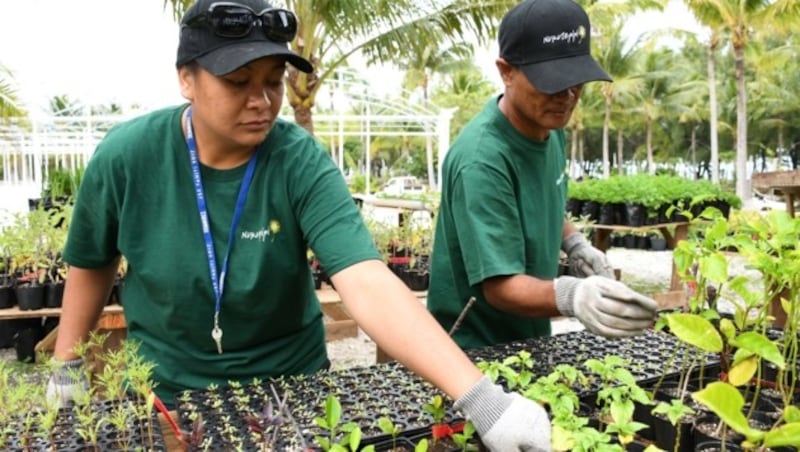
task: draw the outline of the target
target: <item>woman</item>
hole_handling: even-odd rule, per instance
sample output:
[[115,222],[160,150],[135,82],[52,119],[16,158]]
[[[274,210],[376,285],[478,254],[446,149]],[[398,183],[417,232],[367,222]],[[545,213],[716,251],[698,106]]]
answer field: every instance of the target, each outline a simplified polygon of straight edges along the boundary
[[201,0],[189,9],[182,20],[177,65],[181,93],[190,103],[154,112],[115,127],[101,142],[87,168],[76,204],[64,257],[70,266],[55,357],[64,363],[47,384],[50,398],[63,402],[86,386],[70,377],[69,369],[81,365],[72,348],[87,337],[108,298],[120,255],[129,262],[123,298],[129,338],[140,342],[140,355],[156,364],[154,375],[158,395],[168,403],[178,390],[272,376],[310,373],[328,367],[322,316],[305,256],[309,247],[327,270],[351,316],[388,353],[457,400],[456,406],[473,421],[489,448],[502,451],[549,447],[549,422],[541,407],[488,381],[451,340],[404,285],[383,265],[338,169],[319,144],[301,128],[278,118],[284,91],[283,79],[289,62],[296,70],[311,73],[312,64],[287,48],[297,29],[295,15],[258,0],[217,3]]

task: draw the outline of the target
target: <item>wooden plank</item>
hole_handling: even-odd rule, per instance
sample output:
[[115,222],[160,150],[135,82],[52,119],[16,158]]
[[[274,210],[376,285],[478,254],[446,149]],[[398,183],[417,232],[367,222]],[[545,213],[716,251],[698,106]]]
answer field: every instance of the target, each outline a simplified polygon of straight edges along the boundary
[[616,231],[647,232],[653,230],[658,230],[662,228],[676,227],[682,225],[688,226],[689,222],[672,222],[668,223],[662,223],[639,226],[615,225],[610,225],[591,223],[576,223],[575,226],[580,228]]
[[[176,452],[185,450],[185,449],[179,440],[176,434],[172,429],[168,420],[163,414],[159,412],[158,416],[166,451],[171,452]],[[169,412],[172,419],[177,423],[178,417],[177,413],[174,409]]]
[[687,302],[685,292],[682,290],[674,290],[667,292],[653,295],[652,297],[658,304],[659,309],[671,309],[684,307]]
[[322,310],[325,317],[326,341],[334,341],[345,338],[357,337],[358,332],[358,327],[355,321],[350,318],[349,314],[341,303],[328,303],[322,305]]
[[[0,319],[19,319],[30,318],[53,317],[60,317],[61,313],[61,308],[45,308],[37,310],[20,310],[18,306],[11,307],[13,308],[0,309]],[[106,305],[101,315],[121,314],[123,311],[122,305]]]
[[[320,300],[321,305],[341,303],[341,299],[338,293],[334,289],[328,288],[324,288],[316,291],[317,298]],[[427,291],[413,291],[414,295],[419,299],[423,299],[427,297]]]
[[775,189],[782,190],[790,190],[800,188],[800,170],[793,170],[789,171],[780,171],[753,173],[752,178],[751,185],[759,191],[767,191]]
[[124,314],[121,309],[119,312],[111,313],[107,313],[101,316],[99,320],[96,328],[101,329],[113,330],[122,329],[126,329],[126,323]]

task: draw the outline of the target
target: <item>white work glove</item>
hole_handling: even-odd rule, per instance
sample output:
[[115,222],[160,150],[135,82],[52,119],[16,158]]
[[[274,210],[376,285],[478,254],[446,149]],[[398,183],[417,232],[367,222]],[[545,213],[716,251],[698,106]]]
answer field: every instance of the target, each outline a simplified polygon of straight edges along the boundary
[[593,276],[583,279],[567,276],[554,279],[557,309],[564,315],[575,317],[591,332],[607,337],[626,337],[640,334],[654,323],[658,306],[656,301],[634,291],[620,282],[600,276]]
[[613,270],[604,253],[590,244],[589,242],[581,232],[573,232],[562,241],[561,248],[566,254],[571,275],[579,277],[586,277],[594,275],[599,275],[616,280]]
[[60,408],[66,406],[75,399],[86,393],[89,389],[89,383],[85,372],[83,368],[84,360],[80,358],[72,360],[64,361],[59,361],[53,360],[53,370],[47,384],[46,395],[47,402],[50,406]]
[[488,377],[484,376],[464,395],[455,402],[454,407],[465,415],[467,419],[473,423],[484,445],[491,451],[499,452],[526,451],[538,452],[551,450],[551,427],[546,411],[538,404],[516,393],[506,393],[499,385],[492,383]]

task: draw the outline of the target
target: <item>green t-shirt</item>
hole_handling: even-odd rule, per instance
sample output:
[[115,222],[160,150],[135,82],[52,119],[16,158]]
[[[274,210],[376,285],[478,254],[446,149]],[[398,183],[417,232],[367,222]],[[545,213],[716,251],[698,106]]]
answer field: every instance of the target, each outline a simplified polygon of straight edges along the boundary
[[[144,359],[157,363],[154,373],[157,394],[168,403],[179,390],[280,375],[309,373],[320,369],[327,361],[323,319],[307,260],[307,248],[311,248],[330,275],[361,261],[381,258],[339,171],[321,146],[304,129],[280,119],[257,150],[257,165],[231,249],[221,305],[220,324],[223,331],[223,354],[218,354],[211,336],[215,306],[215,300],[193,182],[189,156],[181,125],[181,115],[186,105],[157,111],[112,128],[89,161],[76,203],[64,257],[69,264],[81,268],[97,268],[108,264],[121,253],[129,263],[122,296],[129,338],[141,342],[140,352]],[[235,203],[247,164],[226,171],[200,166],[218,268],[223,263]]]
[[553,279],[557,273],[564,218],[567,187],[564,131],[553,131],[544,143],[528,139],[518,132],[499,109],[498,98],[492,98],[475,118],[467,124],[447,154],[443,166],[441,203],[436,227],[427,304],[429,309],[444,328],[449,330],[470,298],[476,296],[476,302],[453,337],[461,347],[466,349],[509,342],[513,340],[550,335],[550,319],[534,319],[517,316],[494,308],[484,298],[481,283],[487,278],[503,275],[525,274],[544,279]]

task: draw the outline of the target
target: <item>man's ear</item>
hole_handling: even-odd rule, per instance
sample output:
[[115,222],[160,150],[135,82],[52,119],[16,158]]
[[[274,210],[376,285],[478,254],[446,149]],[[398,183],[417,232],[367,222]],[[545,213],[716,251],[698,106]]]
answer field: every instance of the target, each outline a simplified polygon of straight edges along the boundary
[[194,85],[196,80],[194,71],[185,65],[178,68],[177,72],[180,90],[182,97],[192,102],[194,95]]
[[502,57],[498,57],[495,63],[499,74],[503,82],[503,84],[507,86],[511,83],[512,75],[514,67],[510,64]]

